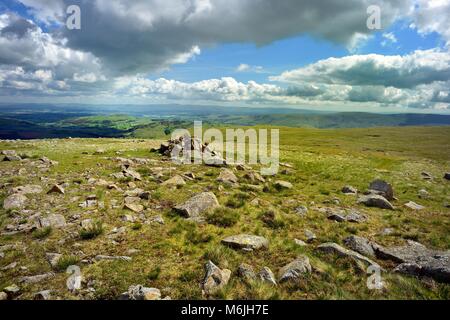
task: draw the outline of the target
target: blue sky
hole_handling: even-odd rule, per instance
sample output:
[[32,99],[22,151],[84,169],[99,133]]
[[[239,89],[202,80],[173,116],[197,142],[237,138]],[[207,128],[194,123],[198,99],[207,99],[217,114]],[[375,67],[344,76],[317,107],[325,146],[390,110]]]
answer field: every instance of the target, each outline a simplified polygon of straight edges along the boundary
[[[211,104],[227,106],[275,106],[349,111],[449,113],[450,56],[449,52],[450,34],[449,28],[450,0],[406,0],[384,1],[351,0],[344,2],[325,0],[320,2],[287,0],[281,3],[265,0],[248,1],[198,0],[174,0],[167,4],[154,0],[136,0],[131,3],[123,0],[75,0],[4,0],[0,5],[0,100],[7,102],[18,101],[163,104],[167,103]],[[67,7],[75,3],[81,8],[81,30],[66,29]],[[366,23],[368,6],[375,3],[380,7],[381,30],[368,30]]]

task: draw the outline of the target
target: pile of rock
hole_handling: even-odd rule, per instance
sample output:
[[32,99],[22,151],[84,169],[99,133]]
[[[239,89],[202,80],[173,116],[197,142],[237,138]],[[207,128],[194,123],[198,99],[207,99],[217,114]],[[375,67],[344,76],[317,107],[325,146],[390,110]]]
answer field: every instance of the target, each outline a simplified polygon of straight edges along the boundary
[[152,152],[157,152],[164,156],[169,157],[174,161],[181,164],[184,163],[191,163],[196,160],[199,161],[203,160],[204,163],[211,166],[226,166],[226,160],[222,157],[220,153],[211,148],[208,143],[203,143],[199,138],[192,138],[186,135],[175,139],[169,139],[167,143],[162,143],[158,149],[153,149]]

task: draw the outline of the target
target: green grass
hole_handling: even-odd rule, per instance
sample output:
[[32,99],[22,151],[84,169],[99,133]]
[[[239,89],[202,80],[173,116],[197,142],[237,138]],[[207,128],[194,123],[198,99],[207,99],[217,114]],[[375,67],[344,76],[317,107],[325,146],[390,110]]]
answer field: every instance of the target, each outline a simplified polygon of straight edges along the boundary
[[[158,288],[174,299],[203,299],[199,284],[204,276],[204,264],[210,259],[221,268],[228,268],[233,272],[231,282],[215,297],[230,299],[449,299],[449,285],[425,282],[414,278],[388,273],[383,275],[389,289],[381,292],[372,292],[364,285],[368,278],[347,261],[318,254],[314,247],[321,242],[336,242],[342,245],[342,240],[352,234],[369,238],[385,246],[401,244],[407,239],[414,239],[431,248],[450,250],[450,211],[442,205],[449,200],[450,184],[441,177],[450,168],[449,127],[404,127],[406,128],[325,129],[280,128],[280,160],[294,166],[290,173],[266,178],[265,190],[225,187],[220,189],[216,180],[221,169],[201,166],[171,165],[149,150],[161,141],[141,139],[75,139],[9,142],[0,140],[0,150],[11,149],[38,156],[45,156],[60,163],[44,171],[26,163],[0,163],[0,185],[7,185],[0,190],[0,201],[7,196],[9,188],[27,184],[38,184],[47,189],[47,181],[67,182],[66,195],[28,194],[27,215],[0,209],[1,230],[8,224],[24,223],[35,212],[63,214],[69,223],[64,229],[43,230],[0,237],[1,244],[24,244],[26,253],[20,248],[7,252],[0,262],[2,267],[14,261],[28,268],[28,274],[40,274],[51,271],[45,256],[45,252],[61,252],[64,257],[61,263],[61,271],[69,264],[79,264],[85,279],[95,280],[95,298],[115,299],[131,285],[140,284]],[[124,191],[135,189],[128,186],[130,179],[116,180],[109,175],[120,171],[120,163],[111,159],[115,157],[152,159],[153,163],[135,167],[143,176],[143,181],[134,181],[135,186],[151,193],[151,200],[140,200],[145,208],[143,214],[147,219],[160,214],[166,223],[125,223],[120,218],[123,214],[123,192],[87,183],[87,177],[111,181]],[[256,271],[267,265],[274,273],[301,254],[308,255],[316,272],[298,283],[268,286],[259,282],[247,284],[236,276],[237,267],[244,262],[252,265]],[[394,201],[395,212],[359,206],[354,196],[344,196],[340,191],[344,185],[351,185],[361,191],[366,190],[370,181],[378,177],[392,183],[398,200]],[[215,192],[221,207],[207,215],[206,224],[196,225],[173,213],[172,207],[205,190]],[[244,232],[264,236],[270,240],[269,250],[250,252],[236,251],[220,244],[224,237]],[[369,217],[368,222],[359,224],[334,222],[318,211],[318,207],[356,208]],[[193,172],[198,179],[178,189],[162,188],[159,181],[150,176],[156,167],[164,168],[164,181],[171,175]],[[57,292],[60,298],[79,299],[65,288],[66,275],[61,273],[46,282],[46,288]],[[98,255],[128,255],[129,249],[137,249],[129,262],[115,261],[80,265],[81,260]],[[80,208],[78,204],[90,194],[96,194],[104,204],[104,208]],[[305,240],[304,229],[312,230],[318,237],[316,242],[305,247],[295,246],[294,239]],[[5,271],[0,278],[0,286],[18,282],[17,271]],[[79,222],[87,218],[102,222],[93,230],[81,230]],[[42,288],[37,284],[24,287],[21,298],[29,299]],[[292,190],[277,191],[272,187],[275,180],[289,181],[294,186]],[[408,201],[414,201],[427,207],[422,211],[411,211],[402,205]],[[295,208],[301,204],[309,208],[305,218],[295,214]],[[125,227],[127,232],[116,238],[109,238],[113,229]],[[421,199],[416,192],[425,188],[431,195],[429,199]],[[426,182],[420,175],[423,170],[429,172],[436,178]],[[387,236],[379,235],[384,228],[394,228],[394,234]],[[243,171],[235,171],[242,185],[246,183]],[[15,173],[24,165],[28,175],[20,176]],[[377,261],[387,270],[392,270],[392,263]],[[105,155],[95,154],[96,149],[105,149]],[[250,203],[255,199],[259,200],[259,206]],[[333,204],[334,198],[339,199],[340,205]],[[81,217],[72,223],[74,215]]]

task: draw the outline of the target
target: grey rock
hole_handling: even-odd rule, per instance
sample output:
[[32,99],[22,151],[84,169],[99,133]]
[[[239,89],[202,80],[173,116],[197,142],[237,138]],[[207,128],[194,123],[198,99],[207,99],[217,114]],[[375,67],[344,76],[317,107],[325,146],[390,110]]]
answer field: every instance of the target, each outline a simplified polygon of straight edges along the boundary
[[129,287],[128,292],[122,294],[119,300],[149,300],[147,301],[154,300],[160,300],[161,298],[161,293],[159,289],[155,288],[148,288],[141,285],[134,285]]
[[317,237],[313,232],[309,230],[305,230],[304,233],[306,238],[306,242],[310,243],[317,239]]
[[274,275],[270,268],[264,266],[258,274],[258,278],[259,277],[261,281],[274,285],[277,285],[277,283]]
[[253,269],[253,267],[247,264],[243,263],[241,263],[238,268],[237,272],[238,276],[242,278],[247,281],[252,280],[256,279],[256,275]]
[[21,209],[25,207],[27,200],[28,200],[26,196],[22,194],[13,194],[4,199],[3,206],[5,210],[17,209]]
[[377,195],[364,195],[366,196],[362,196],[358,199],[358,203],[360,203],[364,204],[369,207],[375,207],[379,208],[384,209],[394,210],[394,206],[385,198],[383,196]]
[[293,186],[290,182],[279,180],[274,183],[275,188],[276,188],[280,190],[285,189],[292,189],[293,187]]
[[308,210],[309,209],[305,206],[297,206],[299,207],[295,208],[295,213],[301,216],[305,216],[307,214]]
[[33,300],[51,300],[51,290],[43,290],[45,291],[36,292],[38,293],[34,294]]
[[305,256],[299,256],[298,258],[287,265],[280,269],[279,274],[279,281],[280,283],[297,280],[306,274],[311,273],[312,268],[309,261],[309,258]]
[[205,270],[206,274],[202,282],[202,288],[206,295],[213,295],[222,288],[229,282],[231,275],[231,271],[227,269],[222,270],[218,267],[211,261],[208,261],[205,266]]
[[54,277],[55,275],[56,274],[50,272],[48,273],[38,275],[30,276],[23,277],[19,279],[19,282],[27,284],[33,284],[41,282],[45,280],[47,280]]
[[125,261],[127,262],[132,261],[132,258],[128,256],[113,256],[101,255],[97,255],[95,258],[96,261],[100,261],[104,260],[111,261],[116,260]]
[[182,186],[186,184],[185,180],[179,175],[176,175],[162,183],[161,185],[166,186]]
[[430,198],[430,195],[428,191],[424,189],[422,189],[418,191],[418,197],[422,199],[426,199]]
[[0,292],[0,301],[3,301],[8,299],[8,296],[6,292]]
[[54,184],[48,192],[47,192],[48,194],[52,193],[65,194],[65,191],[63,187],[59,185],[55,184],[55,186]]
[[361,262],[367,266],[378,266],[378,264],[368,258],[364,256],[359,253],[352,250],[346,249],[335,243],[325,243],[318,246],[317,250],[330,254],[336,254],[337,256],[350,258],[354,260],[356,262]]
[[350,213],[348,213],[346,217],[345,217],[348,222],[357,223],[361,223],[367,221],[367,217],[356,210],[351,210]]
[[23,159],[19,156],[15,155],[6,155],[5,157],[4,155],[3,161],[7,162],[20,161]]
[[4,292],[9,296],[7,297],[12,297],[20,293],[21,289],[15,284],[11,284],[13,285],[8,286],[3,289],[3,293]]
[[341,193],[348,194],[357,194],[358,190],[355,188],[351,186],[344,186],[341,191],[343,192]]
[[294,239],[294,243],[299,246],[307,246],[307,243],[299,239]]
[[341,222],[346,221],[346,218],[338,213],[334,212],[332,213],[331,213],[326,217],[330,220],[337,221],[337,222]]
[[11,192],[11,193],[16,194],[14,193],[19,193],[24,195],[29,194],[38,194],[43,192],[43,190],[41,186],[37,185],[26,185],[24,186],[20,186],[12,189]]
[[61,259],[62,255],[63,254],[53,253],[46,253],[46,256],[47,260],[51,266],[52,268],[56,268],[60,259]]
[[[414,268],[415,271],[420,270],[420,275],[430,277],[438,281],[446,283],[450,283],[450,250],[445,251],[441,251],[429,249],[423,245],[414,241],[408,240],[406,245],[402,246],[387,248],[378,245],[374,245],[374,248],[377,258],[391,260],[400,264],[407,263],[418,265],[421,268]],[[406,265],[399,268],[406,273],[408,269]],[[418,275],[414,273],[413,275]]]
[[244,234],[240,234],[238,235],[230,236],[222,240],[222,244],[238,249],[252,250],[267,249],[269,245],[269,241],[265,238],[260,236]]
[[375,257],[375,251],[373,250],[371,242],[368,239],[353,235],[343,240],[346,247],[365,256],[371,257]]
[[234,173],[229,169],[223,168],[225,169],[221,169],[219,176],[217,179],[218,182],[220,182],[228,184],[236,184],[238,181],[238,179]]
[[408,201],[410,202],[407,202],[404,206],[410,209],[415,210],[421,210],[425,209],[425,207],[416,203],[412,201]]
[[60,214],[51,214],[46,217],[43,217],[39,218],[39,226],[40,228],[44,228],[49,227],[57,229],[62,228],[66,226],[66,221],[64,217]]
[[444,174],[444,179],[449,180],[450,180],[450,172],[448,172]]
[[214,193],[210,192],[205,192],[198,194],[191,198],[183,204],[175,207],[174,210],[183,216],[187,218],[197,218],[201,217],[203,213],[216,208],[219,207],[219,203]]
[[144,210],[144,206],[140,204],[132,203],[125,203],[124,205],[124,209],[137,213],[139,213],[143,211]]
[[428,172],[423,171],[422,173],[421,171],[421,177],[425,180],[432,180],[433,178],[432,174],[431,174]]
[[369,188],[371,190],[373,190],[377,192],[377,194],[381,195],[389,201],[395,200],[394,199],[394,192],[392,186],[388,183],[382,180],[377,179],[370,183]]

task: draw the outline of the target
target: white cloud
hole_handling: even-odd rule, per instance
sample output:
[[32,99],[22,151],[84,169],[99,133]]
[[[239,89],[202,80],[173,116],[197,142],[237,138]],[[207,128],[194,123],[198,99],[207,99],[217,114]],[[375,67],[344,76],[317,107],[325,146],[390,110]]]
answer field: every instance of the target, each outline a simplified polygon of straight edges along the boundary
[[393,44],[398,42],[398,40],[395,35],[394,33],[390,32],[388,33],[383,33],[382,36],[384,40],[381,43],[381,44],[383,47],[388,45]]

